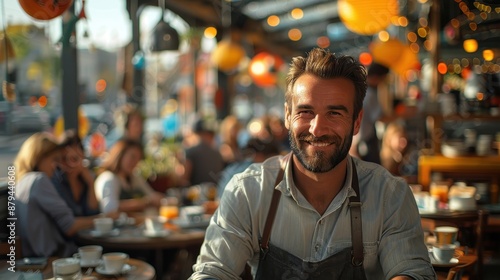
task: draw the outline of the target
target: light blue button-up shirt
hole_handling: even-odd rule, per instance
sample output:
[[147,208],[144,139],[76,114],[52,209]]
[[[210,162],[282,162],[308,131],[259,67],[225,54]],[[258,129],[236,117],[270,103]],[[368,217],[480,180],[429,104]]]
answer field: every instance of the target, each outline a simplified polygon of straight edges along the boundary
[[[323,260],[347,247],[351,247],[351,225],[348,197],[356,195],[351,186],[352,171],[350,161],[354,160],[357,169],[362,205],[362,221],[364,256],[364,267],[367,279],[389,279],[398,275],[406,275],[416,279],[435,279],[435,274],[430,262],[422,231],[419,213],[414,198],[408,185],[403,179],[394,177],[381,166],[349,157],[347,176],[343,187],[322,216],[318,213],[294,185],[291,164],[286,164],[284,180],[275,187],[282,192],[271,234],[270,243],[308,262],[315,262]],[[274,157],[261,164],[254,164],[245,171],[235,176],[228,184],[220,202],[219,208],[211,220],[197,263],[193,266],[194,272],[190,279],[238,279],[248,261],[254,275],[257,269],[259,256],[259,240],[262,235],[272,195],[274,183],[280,167],[278,157]]]

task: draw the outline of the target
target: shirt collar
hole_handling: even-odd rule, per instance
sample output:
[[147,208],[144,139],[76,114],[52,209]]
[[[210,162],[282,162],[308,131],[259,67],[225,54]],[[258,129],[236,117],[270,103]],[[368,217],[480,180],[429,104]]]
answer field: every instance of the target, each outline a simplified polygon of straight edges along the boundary
[[[290,196],[299,204],[305,199],[302,194],[301,195],[294,183],[293,179],[292,170],[292,166],[291,162],[292,160],[292,156],[290,156],[285,165],[284,178],[282,182],[276,186],[276,189],[280,190],[284,196]],[[354,159],[349,155],[348,155],[346,179],[342,188],[335,198],[332,202],[329,208],[338,203],[342,204],[347,198],[353,196],[357,196],[352,186],[352,175],[353,171],[351,163]]]

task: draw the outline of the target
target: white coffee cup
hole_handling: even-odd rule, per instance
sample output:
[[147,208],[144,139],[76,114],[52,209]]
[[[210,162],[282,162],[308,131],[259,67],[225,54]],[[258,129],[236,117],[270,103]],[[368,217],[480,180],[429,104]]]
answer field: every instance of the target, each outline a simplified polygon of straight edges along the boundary
[[79,260],[74,258],[62,258],[52,261],[52,265],[54,277],[55,280],[74,280],[81,279],[82,274],[81,273],[81,269]]
[[84,267],[88,266],[95,265],[99,262],[102,254],[102,250],[103,250],[102,246],[96,245],[90,245],[86,246],[83,246],[78,248],[78,253],[73,256],[76,257],[80,259],[80,265]]
[[458,229],[459,228],[447,226],[443,226],[441,227],[436,227],[434,230],[434,235],[436,236],[436,240],[437,244],[453,244],[457,241]]
[[145,225],[146,231],[153,233],[164,231],[164,225],[167,219],[161,216],[153,216],[151,217],[147,217],[145,220]]
[[189,222],[194,223],[198,223],[202,221],[205,210],[202,206],[186,206],[181,208],[181,217]]
[[110,253],[106,253],[102,255],[103,263],[104,263],[104,267],[107,273],[120,273],[123,269],[124,266],[128,260],[129,256],[125,253],[119,252],[112,252]]
[[109,233],[113,228],[113,219],[111,218],[103,217],[101,218],[95,218],[93,221],[95,230],[100,233]]
[[454,244],[437,244],[433,246],[432,252],[434,257],[438,262],[445,263],[449,263],[453,257],[455,253],[456,245]]

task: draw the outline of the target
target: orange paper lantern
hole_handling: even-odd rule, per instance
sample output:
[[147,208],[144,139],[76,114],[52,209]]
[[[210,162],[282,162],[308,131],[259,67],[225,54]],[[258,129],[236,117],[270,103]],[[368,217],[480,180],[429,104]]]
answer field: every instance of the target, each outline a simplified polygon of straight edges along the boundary
[[276,85],[278,81],[278,77],[280,69],[284,66],[284,61],[278,56],[266,52],[262,52],[253,57],[249,65],[249,73],[255,84],[261,87],[268,87]]
[[70,7],[74,0],[57,0],[59,1],[51,0],[18,0],[22,8],[27,14],[35,19],[42,20],[49,20],[59,16]]
[[372,35],[387,28],[391,22],[391,18],[399,15],[399,6],[397,0],[338,0],[338,10],[340,19],[348,29],[355,33],[363,35]]

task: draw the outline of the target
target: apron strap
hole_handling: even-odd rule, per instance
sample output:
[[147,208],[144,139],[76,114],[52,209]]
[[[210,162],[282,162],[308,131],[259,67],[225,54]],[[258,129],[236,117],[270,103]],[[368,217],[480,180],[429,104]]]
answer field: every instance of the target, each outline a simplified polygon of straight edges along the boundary
[[270,234],[276,213],[280,198],[281,192],[275,188],[282,180],[284,175],[284,171],[283,167],[281,167],[276,179],[274,186],[274,189],[271,202],[270,208],[268,212],[264,229],[260,247],[265,253],[268,249],[268,247],[270,236]]
[[363,253],[362,225],[361,216],[361,209],[360,194],[358,180],[357,172],[355,167],[354,160],[351,160],[352,164],[352,187],[356,194],[356,196],[349,197],[349,203],[351,218],[351,228],[352,248],[353,246],[352,255],[352,264],[355,266],[362,266],[364,258]]
[[[349,197],[349,203],[351,218],[351,234],[353,251],[352,254],[352,264],[355,266],[361,266],[364,260],[363,251],[362,226],[361,215],[361,207],[359,186],[357,173],[354,162],[352,161],[352,187],[356,194],[356,196]],[[262,238],[260,246],[262,251],[266,252],[268,249],[270,234],[276,213],[280,198],[280,191],[274,188],[270,208],[267,216]],[[275,188],[282,180],[284,175],[284,169],[281,167],[274,185]]]

